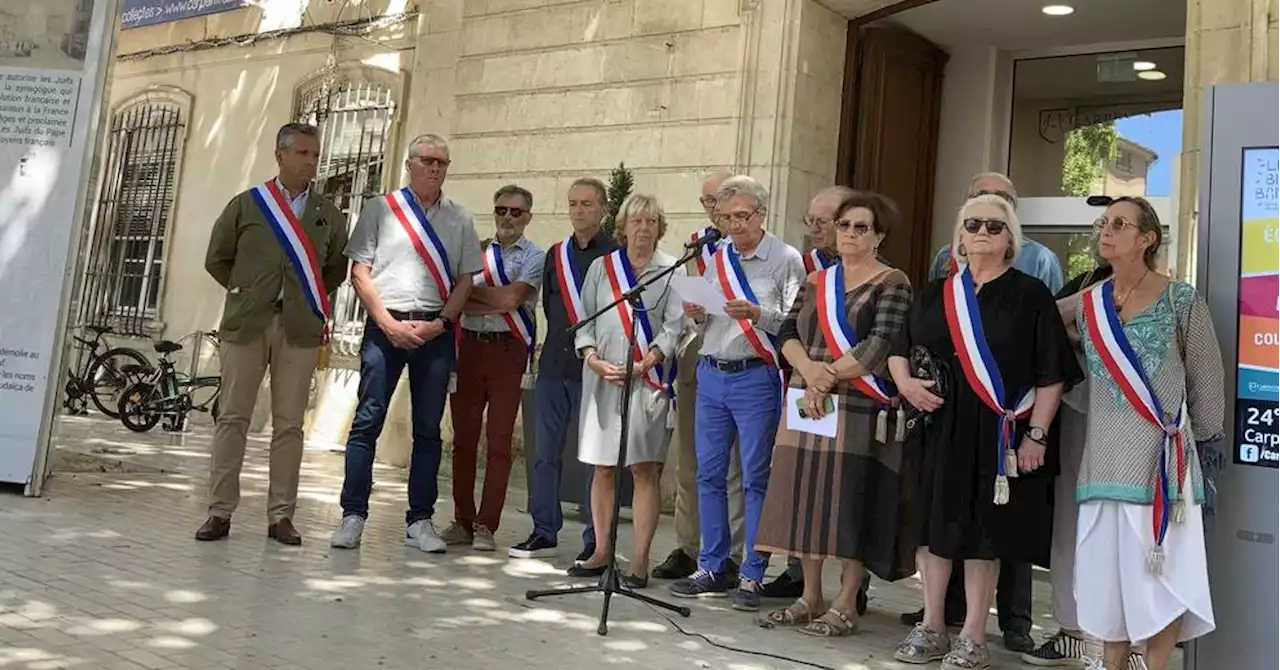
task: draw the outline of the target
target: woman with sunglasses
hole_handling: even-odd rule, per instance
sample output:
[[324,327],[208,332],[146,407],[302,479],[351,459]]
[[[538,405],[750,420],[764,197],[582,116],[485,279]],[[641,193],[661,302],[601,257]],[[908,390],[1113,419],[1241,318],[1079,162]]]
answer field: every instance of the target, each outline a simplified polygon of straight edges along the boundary
[[1099,234],[1099,254],[1111,264],[1113,276],[1085,291],[1078,299],[1076,322],[1089,376],[1089,422],[1075,498],[1080,502],[1074,587],[1081,629],[1105,642],[1103,659],[1091,667],[1119,670],[1127,667],[1131,642],[1146,641],[1145,661],[1150,670],[1166,670],[1175,644],[1210,633],[1215,627],[1207,575],[1202,513],[1204,488],[1199,451],[1222,440],[1224,425],[1224,374],[1221,355],[1206,303],[1189,284],[1173,281],[1154,270],[1163,232],[1158,217],[1146,199],[1125,197],[1115,199],[1095,226]]
[[[899,492],[903,475],[902,432],[895,391],[888,382],[885,367],[890,349],[904,323],[912,300],[908,277],[879,261],[877,251],[898,215],[891,201],[874,193],[856,192],[842,198],[833,221],[838,259],[836,265],[811,273],[780,330],[781,351],[793,368],[790,387],[804,390],[799,409],[804,416],[819,418],[835,411],[838,425],[834,439],[779,426],[757,545],[760,551],[799,556],[804,574],[802,596],[789,607],[767,615],[776,626],[800,626],[800,632],[817,637],[841,637],[857,631],[857,598],[864,565],[882,579],[893,581],[914,573],[911,551],[899,552]],[[842,561],[840,591],[826,606],[822,586],[822,565],[828,558]]]
[[[917,423],[908,438],[907,451],[921,450],[919,496],[911,505],[916,519],[917,560],[925,591],[925,616],[896,650],[895,659],[921,665],[941,659],[946,670],[970,670],[990,667],[986,638],[986,624],[1000,560],[1047,564],[1052,530],[1052,469],[1042,466],[1057,453],[1050,450],[1047,431],[1063,393],[1081,374],[1052,294],[1042,282],[1012,267],[1024,240],[1013,207],[998,195],[980,195],[968,200],[959,211],[951,246],[960,270],[949,278],[933,281],[919,293],[889,361],[889,369],[904,401],[929,416]],[[953,561],[964,561],[966,613],[963,629],[953,644],[945,630],[944,601]],[[938,377],[943,386],[920,377]]]

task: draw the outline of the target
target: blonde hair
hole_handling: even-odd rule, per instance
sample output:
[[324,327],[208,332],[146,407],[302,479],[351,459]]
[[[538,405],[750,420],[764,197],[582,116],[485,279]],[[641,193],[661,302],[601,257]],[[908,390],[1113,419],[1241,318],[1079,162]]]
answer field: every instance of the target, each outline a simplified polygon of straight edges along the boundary
[[951,247],[951,255],[957,264],[966,262],[960,252],[962,236],[964,229],[964,222],[972,208],[983,205],[993,206],[1001,210],[1006,222],[1006,226],[1011,238],[1010,248],[1011,254],[1006,253],[1006,261],[1011,265],[1017,260],[1024,242],[1023,236],[1014,205],[1004,198],[996,195],[986,194],[967,199],[959,210],[955,222]]
[[658,234],[658,240],[662,239],[667,231],[667,222],[663,208],[655,196],[647,194],[637,193],[629,196],[623,203],[619,210],[615,223],[615,237],[620,245],[625,246],[627,242],[625,230],[628,221],[633,217],[647,215],[657,218],[659,227]]

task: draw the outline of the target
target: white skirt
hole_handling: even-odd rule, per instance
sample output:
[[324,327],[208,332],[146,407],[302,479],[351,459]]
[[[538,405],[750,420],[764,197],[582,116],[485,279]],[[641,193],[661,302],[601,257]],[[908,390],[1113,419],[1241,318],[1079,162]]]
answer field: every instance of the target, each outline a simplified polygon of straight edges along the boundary
[[1079,511],[1074,589],[1081,629],[1092,636],[1111,642],[1140,642],[1152,638],[1182,616],[1178,641],[1184,641],[1200,637],[1215,629],[1207,571],[1204,533],[1201,506],[1188,499],[1185,521],[1180,524],[1170,523],[1163,546],[1165,555],[1162,573],[1158,575],[1149,571],[1147,562],[1154,545],[1152,530],[1153,506],[1104,501],[1082,503]]

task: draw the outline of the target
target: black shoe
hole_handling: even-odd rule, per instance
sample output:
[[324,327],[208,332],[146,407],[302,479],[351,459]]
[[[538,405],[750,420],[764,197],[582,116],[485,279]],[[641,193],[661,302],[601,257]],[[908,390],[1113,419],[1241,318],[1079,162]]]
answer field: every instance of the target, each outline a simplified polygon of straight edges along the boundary
[[856,611],[859,616],[866,614],[868,603],[868,593],[864,590],[859,590],[856,596]]
[[1077,666],[1083,663],[1086,656],[1086,646],[1084,640],[1061,631],[1045,641],[1039,648],[1021,654],[1021,660],[1026,664],[1041,667],[1054,667]]
[[727,560],[724,566],[724,571],[723,575],[725,580],[731,587],[737,585],[740,579],[740,566],[731,558]]
[[577,564],[567,569],[567,575],[572,578],[597,578],[601,576],[605,573],[606,569],[605,565],[594,567],[587,567],[581,564]]
[[[924,618],[924,610],[922,609],[900,615],[900,622],[905,625],[910,626],[914,626],[922,622]],[[964,623],[964,617],[952,617],[948,616],[944,622],[946,626],[957,628],[963,627]],[[865,597],[860,595],[860,600]]]
[[595,545],[588,545],[581,551],[575,559],[575,563],[581,563],[590,559],[595,553]]
[[540,536],[535,533],[530,535],[525,541],[510,548],[508,554],[510,558],[524,559],[543,558],[555,556],[557,543]]
[[773,599],[795,599],[803,596],[804,583],[803,579],[793,579],[788,573],[784,572],[775,579],[762,587],[761,596]]
[[726,597],[733,583],[728,581],[724,575],[718,575],[702,570],[698,570],[688,578],[676,581],[669,587],[672,594],[677,597],[687,598]]
[[645,576],[629,574],[622,577],[620,581],[622,586],[630,590],[639,590],[648,588],[649,578],[646,574]]
[[1006,631],[1003,636],[1003,640],[1005,648],[1010,651],[1016,653],[1023,653],[1035,651],[1035,645],[1034,641],[1029,634],[1019,631]]
[[681,549],[676,549],[670,553],[664,562],[652,570],[651,574],[654,579],[671,580],[687,578],[697,570],[697,561]]

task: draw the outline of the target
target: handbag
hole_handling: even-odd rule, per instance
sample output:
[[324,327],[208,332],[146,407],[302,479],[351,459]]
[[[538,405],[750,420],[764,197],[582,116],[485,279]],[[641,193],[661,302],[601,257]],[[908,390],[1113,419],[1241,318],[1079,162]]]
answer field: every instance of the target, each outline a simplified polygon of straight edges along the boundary
[[[948,370],[929,349],[921,345],[916,345],[911,349],[909,358],[912,378],[935,382],[933,386],[928,389],[938,397],[945,397],[950,383]],[[909,434],[919,426],[928,425],[932,419],[930,414],[913,406],[904,399],[902,404],[905,411],[906,423],[906,429]]]

